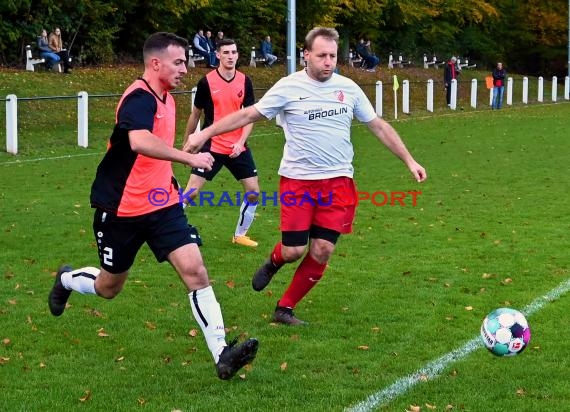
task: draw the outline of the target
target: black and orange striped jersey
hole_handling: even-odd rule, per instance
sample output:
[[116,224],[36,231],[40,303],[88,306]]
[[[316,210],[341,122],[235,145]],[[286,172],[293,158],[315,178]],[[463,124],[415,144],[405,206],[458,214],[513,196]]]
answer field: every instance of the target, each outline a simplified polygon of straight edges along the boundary
[[[253,105],[255,101],[253,86],[250,78],[237,70],[233,79],[227,80],[222,77],[217,70],[213,70],[200,80],[197,85],[197,89],[194,104],[197,108],[204,111],[204,129],[216,121],[227,115],[245,107]],[[242,137],[242,128],[239,129],[219,135],[213,137],[204,148],[220,154],[232,154],[232,145]]]
[[[152,158],[136,153],[131,149],[128,132],[134,130],[148,130],[161,139],[169,146],[173,146],[175,138],[175,103],[171,93],[166,93],[161,97],[157,96],[145,80],[137,79],[123,93],[116,110],[116,123],[108,145],[107,151],[98,167],[91,191],[91,206],[114,213],[118,216],[139,216],[155,211],[159,208],[170,206],[178,201],[177,189],[173,183],[173,174],[171,162]],[[156,190],[162,190],[165,202],[159,206],[149,200],[149,196]]]

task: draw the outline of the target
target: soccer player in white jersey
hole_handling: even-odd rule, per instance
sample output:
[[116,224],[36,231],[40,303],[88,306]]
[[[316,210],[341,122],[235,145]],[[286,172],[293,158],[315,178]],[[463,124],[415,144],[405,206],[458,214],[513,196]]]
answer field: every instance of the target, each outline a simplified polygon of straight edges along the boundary
[[304,55],[307,67],[278,81],[256,104],[229,115],[198,133],[189,136],[184,150],[195,152],[211,137],[262,119],[271,119],[279,114],[286,140],[279,170],[282,200],[280,229],[282,235],[268,259],[253,275],[252,286],[257,291],[263,290],[283,265],[302,259],[288,288],[279,300],[273,316],[275,322],[291,325],[306,323],[294,315],[293,310],[322,277],[340,234],[351,233],[357,199],[352,166],[353,148],[350,138],[351,123],[354,117],[366,124],[371,132],[392,152],[404,162],[417,182],[423,182],[427,177],[425,169],[415,161],[396,131],[386,122],[377,116],[367,97],[355,82],[334,72],[336,68],[339,36],[335,29],[318,27],[311,30],[305,38]]

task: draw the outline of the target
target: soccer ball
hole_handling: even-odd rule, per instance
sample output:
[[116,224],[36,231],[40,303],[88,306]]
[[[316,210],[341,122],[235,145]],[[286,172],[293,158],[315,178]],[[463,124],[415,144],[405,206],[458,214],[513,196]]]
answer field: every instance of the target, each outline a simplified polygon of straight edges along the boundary
[[531,333],[530,328],[526,319],[522,313],[514,309],[508,308],[499,308],[488,314],[483,321],[480,332],[483,343],[490,352],[497,356],[513,356],[522,352],[526,347],[530,341]]

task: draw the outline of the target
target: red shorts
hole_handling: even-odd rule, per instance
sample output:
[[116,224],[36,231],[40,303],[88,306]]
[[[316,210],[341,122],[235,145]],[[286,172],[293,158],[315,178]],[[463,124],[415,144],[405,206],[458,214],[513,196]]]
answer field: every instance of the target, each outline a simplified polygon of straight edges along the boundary
[[340,177],[317,180],[302,180],[280,177],[280,192],[281,218],[280,231],[308,231],[313,225],[336,231],[342,234],[351,233],[354,219],[357,201],[356,185],[351,177]]

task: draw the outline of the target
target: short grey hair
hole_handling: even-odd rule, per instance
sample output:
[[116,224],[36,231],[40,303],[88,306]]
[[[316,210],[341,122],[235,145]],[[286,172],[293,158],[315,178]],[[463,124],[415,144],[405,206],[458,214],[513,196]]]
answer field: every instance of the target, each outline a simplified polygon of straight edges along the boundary
[[311,51],[314,41],[318,37],[323,37],[327,39],[335,41],[338,46],[339,40],[339,35],[336,29],[332,28],[322,27],[316,27],[309,31],[305,38],[305,42],[304,47],[305,50]]

